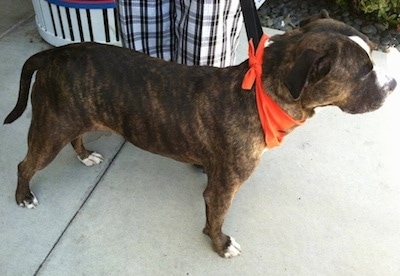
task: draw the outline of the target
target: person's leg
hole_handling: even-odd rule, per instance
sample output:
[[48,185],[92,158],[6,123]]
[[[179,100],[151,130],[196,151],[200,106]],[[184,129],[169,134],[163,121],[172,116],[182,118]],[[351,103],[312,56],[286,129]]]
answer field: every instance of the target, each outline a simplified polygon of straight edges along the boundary
[[172,44],[174,40],[174,30],[172,27],[172,21],[174,16],[173,11],[173,6],[171,6],[171,1],[155,0],[148,0],[144,1],[140,0],[117,0],[117,7],[119,15],[121,31],[121,38],[123,46],[145,53],[149,55],[167,60],[171,60],[171,53],[175,47]]
[[175,50],[173,60],[182,63],[192,65],[207,65],[219,67],[226,67],[234,64],[236,51],[240,30],[243,24],[243,20],[239,0],[214,1],[212,0],[175,0],[175,11],[176,15],[175,24],[175,31],[176,35]]

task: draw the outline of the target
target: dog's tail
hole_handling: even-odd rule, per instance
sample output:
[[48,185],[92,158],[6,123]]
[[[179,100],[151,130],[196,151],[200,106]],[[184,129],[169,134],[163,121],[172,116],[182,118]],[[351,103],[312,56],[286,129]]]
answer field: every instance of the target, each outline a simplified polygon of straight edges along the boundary
[[28,100],[31,82],[32,77],[35,71],[39,69],[40,66],[43,62],[43,54],[48,52],[46,51],[34,55],[29,58],[24,64],[22,69],[20,81],[20,85],[18,99],[15,107],[9,114],[4,121],[4,124],[8,124],[13,122],[21,116],[26,109]]

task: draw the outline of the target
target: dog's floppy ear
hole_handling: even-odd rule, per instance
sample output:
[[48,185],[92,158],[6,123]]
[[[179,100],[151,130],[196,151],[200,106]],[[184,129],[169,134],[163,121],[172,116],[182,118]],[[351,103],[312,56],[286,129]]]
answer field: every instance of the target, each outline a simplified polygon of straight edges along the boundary
[[323,8],[320,12],[320,13],[314,15],[301,21],[300,20],[299,26],[300,28],[303,27],[308,24],[316,20],[321,19],[325,19],[330,18],[328,11],[324,9]]
[[297,59],[294,65],[286,77],[284,82],[286,86],[292,95],[293,99],[297,100],[300,97],[301,93],[305,87],[314,83],[323,78],[330,70],[331,64],[329,58],[326,56],[324,56],[314,50],[310,49],[305,49],[300,55]]

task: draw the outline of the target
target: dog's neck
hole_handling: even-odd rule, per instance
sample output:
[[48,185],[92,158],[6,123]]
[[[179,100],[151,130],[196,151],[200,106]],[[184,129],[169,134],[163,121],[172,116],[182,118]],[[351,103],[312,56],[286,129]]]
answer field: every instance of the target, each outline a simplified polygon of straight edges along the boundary
[[243,80],[242,88],[249,91],[253,86],[255,84],[257,106],[260,122],[264,131],[266,147],[272,148],[280,145],[285,135],[290,132],[293,128],[302,124],[304,120],[296,120],[286,112],[269,96],[264,89],[262,82],[262,67],[264,52],[264,48],[265,42],[270,38],[264,33],[256,50],[251,39],[249,43],[249,68]]

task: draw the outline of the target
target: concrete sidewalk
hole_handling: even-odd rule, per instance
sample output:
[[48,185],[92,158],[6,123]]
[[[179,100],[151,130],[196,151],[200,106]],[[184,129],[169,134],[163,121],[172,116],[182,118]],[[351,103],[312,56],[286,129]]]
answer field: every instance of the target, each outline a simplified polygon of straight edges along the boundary
[[[202,193],[206,184],[206,176],[188,165],[145,152],[123,141],[119,136],[104,132],[96,132],[86,137],[88,147],[102,153],[107,159],[102,165],[86,168],[77,160],[71,146],[67,146],[52,164],[33,178],[31,186],[41,203],[36,210],[21,209],[16,205],[14,199],[17,177],[17,165],[26,155],[26,138],[31,116],[30,107],[13,125],[0,125],[0,207],[0,275],[259,275],[400,275],[400,146],[398,133],[400,113],[400,95],[398,90],[388,98],[384,107],[373,113],[355,116],[342,113],[336,108],[326,108],[286,138],[284,145],[265,154],[259,167],[239,192],[226,220],[224,231],[236,238],[243,248],[242,256],[229,260],[222,259],[212,251],[209,239],[201,233],[205,219]],[[0,38],[0,118],[4,119],[16,103],[20,70],[24,62],[30,55],[50,47],[38,36],[33,18],[25,16],[28,20]],[[378,64],[393,73],[400,73],[400,58],[395,54],[388,55],[375,52],[374,56]],[[239,51],[242,59],[246,56],[247,44],[243,35]],[[276,31],[266,30],[270,35]]]

